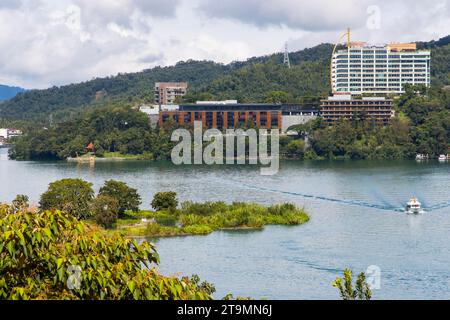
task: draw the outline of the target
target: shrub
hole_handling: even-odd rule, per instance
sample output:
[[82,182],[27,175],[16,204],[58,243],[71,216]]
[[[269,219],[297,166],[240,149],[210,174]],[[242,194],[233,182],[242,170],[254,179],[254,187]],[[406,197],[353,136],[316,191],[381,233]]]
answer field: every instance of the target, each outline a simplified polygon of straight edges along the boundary
[[302,140],[294,140],[290,142],[289,143],[286,148],[286,152],[288,157],[290,158],[303,159],[304,155],[305,146],[305,142]]
[[356,283],[355,289],[353,289],[353,283],[352,276],[353,272],[349,269],[345,269],[343,278],[338,277],[332,285],[339,290],[341,298],[344,300],[371,300],[372,296],[372,292],[369,286],[366,281],[366,277],[365,273],[359,274],[357,278]]
[[199,235],[206,235],[211,233],[214,231],[211,227],[204,225],[191,225],[183,228],[183,231],[188,234]]
[[141,198],[136,189],[129,187],[126,183],[114,180],[110,180],[105,182],[104,186],[99,190],[99,195],[103,195],[111,197],[117,200],[119,204],[119,215],[123,215],[127,210],[135,212],[139,211],[139,207],[141,203]]
[[144,241],[141,245],[131,239],[127,239],[119,235],[107,236],[77,220],[70,214],[59,211],[43,211],[38,214],[26,212],[19,212],[12,216],[5,206],[0,209],[0,255],[1,259],[0,270],[0,299],[62,299],[111,300],[192,300],[211,299],[211,285],[198,285],[198,279],[181,279],[162,276],[154,270],[154,266],[160,261],[153,245]]
[[295,212],[297,209],[295,205],[290,203],[285,203],[281,204],[276,204],[269,207],[268,210],[269,214],[276,215],[283,215],[287,213]]
[[116,222],[118,217],[119,207],[119,203],[116,199],[109,196],[104,195],[100,195],[93,201],[92,208],[95,218],[97,224],[106,228],[111,228]]
[[145,231],[145,235],[148,236],[156,236],[160,237],[169,236],[176,236],[181,234],[181,229],[177,227],[163,226],[156,223],[148,223]]
[[39,203],[41,210],[50,210],[54,209],[64,211],[79,219],[85,219],[91,216],[90,204],[94,196],[94,192],[92,188],[92,184],[80,179],[63,179],[50,184],[48,190],[42,195]]
[[182,210],[183,214],[190,214],[201,215],[203,216],[217,214],[223,212],[224,212],[229,209],[228,208],[227,204],[223,202],[214,202],[196,203],[188,201],[189,202],[186,202],[182,203]]
[[178,205],[177,194],[174,192],[159,192],[155,194],[153,199],[151,203],[152,208],[158,211],[165,210],[165,209],[172,210],[176,209]]

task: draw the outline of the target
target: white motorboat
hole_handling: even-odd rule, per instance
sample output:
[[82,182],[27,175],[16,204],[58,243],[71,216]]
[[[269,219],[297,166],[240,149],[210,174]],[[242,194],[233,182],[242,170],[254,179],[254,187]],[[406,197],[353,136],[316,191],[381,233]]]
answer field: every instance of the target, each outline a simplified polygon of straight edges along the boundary
[[421,204],[416,197],[414,197],[407,203],[406,208],[406,212],[410,214],[419,214],[423,213],[423,211],[421,205]]
[[438,159],[438,160],[442,162],[446,161],[450,159],[449,155],[440,155]]

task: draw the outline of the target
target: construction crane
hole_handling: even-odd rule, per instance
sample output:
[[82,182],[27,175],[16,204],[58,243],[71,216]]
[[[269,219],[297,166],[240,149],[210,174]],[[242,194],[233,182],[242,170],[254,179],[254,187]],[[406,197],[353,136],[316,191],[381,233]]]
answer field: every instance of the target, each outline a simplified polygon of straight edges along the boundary
[[334,47],[333,50],[331,58],[330,69],[330,83],[333,95],[335,92],[333,88],[333,59],[336,52],[338,46],[345,37],[347,38],[347,48],[349,49],[351,45],[351,30],[349,27],[346,32],[339,38]]

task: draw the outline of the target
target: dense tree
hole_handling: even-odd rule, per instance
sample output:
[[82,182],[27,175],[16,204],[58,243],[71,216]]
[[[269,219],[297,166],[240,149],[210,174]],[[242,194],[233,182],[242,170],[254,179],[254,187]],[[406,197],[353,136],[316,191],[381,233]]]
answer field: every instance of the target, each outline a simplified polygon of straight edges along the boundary
[[265,100],[266,103],[275,103],[277,104],[295,102],[292,100],[294,100],[292,96],[288,93],[283,91],[271,91],[267,93]]
[[112,197],[105,195],[100,195],[92,202],[92,209],[96,223],[101,226],[105,228],[111,228],[116,222],[118,218],[119,212],[119,204],[118,200]]
[[43,194],[41,196],[39,204],[41,210],[61,210],[66,212],[78,219],[85,219],[91,216],[90,204],[94,196],[94,192],[92,188],[92,184],[80,179],[63,179],[49,184],[48,190]]
[[289,142],[287,146],[286,147],[286,156],[289,158],[303,159],[304,155],[305,147],[305,142],[302,140],[294,140],[290,142]]
[[158,211],[161,210],[167,209],[171,210],[175,209],[178,205],[177,194],[174,192],[159,192],[155,194],[151,203],[152,208]]
[[77,220],[71,215],[56,211],[43,211],[39,213],[19,212],[12,215],[7,207],[0,207],[0,299],[51,299],[120,300],[189,300],[212,299],[211,294],[214,290],[213,286],[199,281],[198,277],[181,279],[165,277],[153,269],[160,259],[154,248],[148,241],[139,244],[135,241],[118,235],[107,236]]
[[114,180],[110,180],[105,182],[104,186],[99,189],[99,195],[103,196],[107,196],[117,200],[119,213],[122,216],[127,210],[135,212],[139,210],[139,206],[141,203],[141,198],[136,189],[129,187],[126,183]]

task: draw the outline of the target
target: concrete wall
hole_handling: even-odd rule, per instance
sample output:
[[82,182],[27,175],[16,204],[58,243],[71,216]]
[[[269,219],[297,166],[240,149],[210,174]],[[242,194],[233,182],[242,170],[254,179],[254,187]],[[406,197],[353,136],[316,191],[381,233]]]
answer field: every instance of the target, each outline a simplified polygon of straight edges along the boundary
[[282,132],[285,133],[287,132],[288,128],[294,125],[297,125],[306,123],[311,120],[315,119],[318,117],[315,115],[283,115],[282,118]]

